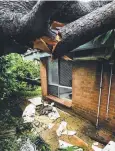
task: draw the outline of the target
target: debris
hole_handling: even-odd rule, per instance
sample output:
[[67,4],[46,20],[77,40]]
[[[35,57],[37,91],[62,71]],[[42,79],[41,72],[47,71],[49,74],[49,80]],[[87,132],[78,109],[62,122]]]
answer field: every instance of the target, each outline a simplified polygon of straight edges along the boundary
[[102,151],[102,145],[100,149],[100,144],[98,142],[94,142],[92,145],[92,149],[95,151]]
[[83,151],[83,149],[76,146],[74,146],[71,144],[61,140],[59,140],[59,148],[62,149],[70,150],[75,151]]
[[67,123],[68,122],[62,121],[60,125],[59,126],[59,127],[56,131],[57,135],[60,136],[62,135],[62,131],[63,133],[66,129]]
[[105,146],[104,150],[103,148],[102,151],[115,151],[115,142],[111,141]]
[[69,136],[77,134],[76,133],[76,131],[71,131],[66,129],[67,123],[64,121],[62,121],[59,127],[56,132],[58,136],[65,135],[69,135]]
[[40,115],[47,115],[51,112],[53,111],[53,107],[50,105],[46,105],[48,106],[43,106],[40,112]]
[[67,142],[68,143],[72,144],[74,146],[79,146],[83,148],[88,148],[88,144],[81,139],[75,135],[71,136],[66,135],[62,135],[62,137],[61,135],[59,139]]
[[39,115],[48,115],[48,116],[51,120],[55,120],[60,117],[60,116],[56,108],[52,106],[54,106],[54,103],[49,104],[51,105],[45,103],[43,107],[42,107],[40,112]]
[[35,117],[35,108],[37,107],[33,104],[29,104],[25,109],[23,113],[22,118],[24,119],[24,123],[31,122],[33,122]]
[[72,135],[75,135],[76,133],[76,131],[75,131],[66,130],[61,133],[64,135],[70,135],[68,136]]
[[102,151],[102,149],[94,145],[92,145],[92,149],[95,151]]
[[98,142],[94,142],[93,144],[94,146],[98,146],[99,143]]
[[27,139],[27,140],[22,146],[20,149],[20,151],[38,151],[36,149],[36,145],[31,142],[30,139]]
[[36,98],[29,99],[27,100],[36,106],[44,104],[42,102],[42,98],[40,97],[36,97]]
[[59,118],[60,116],[56,108],[54,106],[52,112],[49,113],[48,116],[51,120],[55,120]]
[[56,124],[51,123],[48,124],[48,129],[50,129]]
[[59,140],[59,148],[63,149],[64,148],[68,147],[73,146],[73,145],[61,140]]

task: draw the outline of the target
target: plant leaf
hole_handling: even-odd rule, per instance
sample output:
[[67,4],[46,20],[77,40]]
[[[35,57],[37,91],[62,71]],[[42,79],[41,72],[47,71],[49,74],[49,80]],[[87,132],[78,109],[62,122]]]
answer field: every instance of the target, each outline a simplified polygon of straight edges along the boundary
[[107,32],[102,41],[101,44],[105,44],[108,39],[109,39],[112,34],[113,30],[111,30]]

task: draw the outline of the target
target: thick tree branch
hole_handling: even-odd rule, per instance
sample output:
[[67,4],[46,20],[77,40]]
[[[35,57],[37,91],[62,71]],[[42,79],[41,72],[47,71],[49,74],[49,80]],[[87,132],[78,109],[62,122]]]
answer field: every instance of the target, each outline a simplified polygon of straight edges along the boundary
[[91,40],[95,37],[111,29],[115,28],[115,1],[112,2],[106,5],[101,8],[98,8],[98,9],[71,23],[66,25],[67,26],[62,27],[59,31],[59,35],[61,38],[61,40],[57,45],[53,53],[54,58],[57,58],[66,54],[71,51],[75,48]]
[[[18,35],[15,39],[16,39],[20,42],[21,41],[22,43],[26,41],[27,41],[27,43],[31,41],[35,40],[35,39],[47,34],[48,32],[49,24],[51,15],[56,11],[56,2],[42,1],[38,0],[38,1],[34,7],[33,7],[31,11],[22,18],[21,18],[19,22],[20,26],[21,27]],[[23,39],[22,37],[23,34]]]
[[[3,39],[4,37],[4,47],[2,42],[0,45],[2,48],[5,47],[5,51],[4,49],[1,49],[1,55],[4,53],[17,52],[19,53],[25,52],[25,48],[27,51],[27,47],[32,47],[32,41],[36,40],[35,39],[40,37],[48,33],[49,20],[51,15],[56,10],[55,7],[56,2],[41,1],[33,2],[23,2],[17,1],[11,2],[11,0],[8,4],[8,2],[0,2],[1,6],[0,7],[1,8],[0,13],[0,35],[2,38]],[[19,4],[19,8],[18,10],[18,6]],[[16,48],[19,47],[19,49]],[[7,50],[6,48],[7,45]],[[26,48],[24,47],[27,46]],[[6,7],[6,11],[5,9]]]
[[[105,5],[111,1],[113,0],[107,1],[97,1],[83,2],[78,0],[76,1],[27,1],[29,2],[23,1],[0,1],[0,37],[1,35],[0,42],[0,54],[1,56],[4,52],[4,48],[6,53],[13,52],[23,53],[27,48],[27,47],[31,47],[32,48],[33,41],[37,38],[44,36],[52,36],[50,33],[49,27],[53,21],[59,21],[63,23],[69,23],[91,12],[96,9]],[[64,27],[62,31],[59,32],[63,35],[64,29],[67,27]],[[77,28],[80,26],[79,23],[75,23],[79,25],[75,27]],[[68,29],[69,25],[67,25]],[[84,41],[84,38],[83,40],[80,41]],[[71,29],[71,24],[70,27]],[[82,30],[81,33],[82,35]]]
[[16,78],[20,81],[28,82],[27,83],[34,86],[35,85],[41,86],[39,85],[41,85],[40,80],[40,78],[33,79],[27,78],[28,77],[23,78],[19,76],[19,77]]

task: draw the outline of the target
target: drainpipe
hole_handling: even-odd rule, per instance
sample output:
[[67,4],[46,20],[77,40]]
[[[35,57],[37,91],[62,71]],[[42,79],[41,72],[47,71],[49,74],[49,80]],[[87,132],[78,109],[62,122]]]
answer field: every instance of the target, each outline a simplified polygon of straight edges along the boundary
[[98,129],[99,119],[100,111],[101,99],[102,91],[103,77],[103,64],[102,62],[101,72],[100,85],[100,90],[99,95],[98,106],[97,117],[96,126]]
[[106,114],[106,121],[108,119],[109,109],[110,104],[110,100],[111,88],[112,81],[113,69],[113,64],[115,63],[111,62],[110,61],[111,71],[110,75],[109,88],[108,97],[107,101]]
[[60,86],[59,88],[60,80],[60,75],[59,77],[60,73],[60,60],[58,58],[58,98],[60,98]]

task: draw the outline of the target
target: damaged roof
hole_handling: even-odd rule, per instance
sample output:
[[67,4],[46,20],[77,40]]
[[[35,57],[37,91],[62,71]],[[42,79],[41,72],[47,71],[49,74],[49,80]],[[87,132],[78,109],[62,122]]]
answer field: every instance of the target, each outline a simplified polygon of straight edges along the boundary
[[[97,60],[102,59],[109,60],[113,54],[114,50],[114,31],[113,29],[112,33],[108,39],[107,38],[105,42],[103,42],[105,34],[104,34],[98,38],[96,38],[86,43],[71,51],[70,53],[66,54],[70,59],[75,60]],[[51,37],[44,36],[39,39],[36,39],[34,42],[34,49],[36,49],[36,53],[35,51],[33,54],[31,53],[23,57],[28,58],[33,55],[34,57],[41,58],[51,56],[51,55],[55,48],[57,43],[60,41],[58,34],[58,30],[62,27],[64,26],[64,24],[57,22],[53,22],[51,26],[51,28],[50,33]],[[66,59],[68,58],[64,56],[63,58],[67,58]]]

